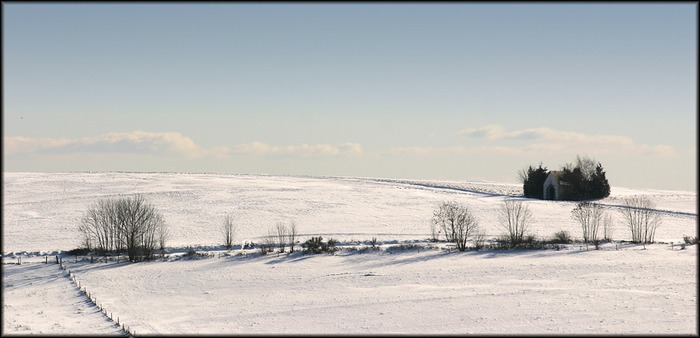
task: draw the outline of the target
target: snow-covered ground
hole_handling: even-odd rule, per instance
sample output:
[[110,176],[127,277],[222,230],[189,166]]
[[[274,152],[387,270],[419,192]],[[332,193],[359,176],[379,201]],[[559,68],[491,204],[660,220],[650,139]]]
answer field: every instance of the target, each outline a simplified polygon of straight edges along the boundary
[[[401,180],[390,179],[212,174],[132,173],[3,173],[3,263],[15,262],[21,256],[23,265],[3,265],[3,333],[121,333],[61,274],[56,264],[44,264],[45,256],[80,247],[77,225],[88,206],[100,198],[140,192],[163,214],[171,229],[170,252],[178,252],[191,245],[218,252],[213,258],[194,260],[170,260],[141,263],[92,263],[65,258],[68,268],[101,304],[138,334],[297,333],[493,333],[535,334],[540,333],[650,333],[697,334],[697,246],[679,249],[684,235],[697,236],[697,192],[642,190],[613,187],[609,198],[599,201],[608,207],[615,220],[613,238],[626,241],[630,237],[615,210],[623,196],[642,194],[651,196],[663,216],[655,240],[666,243],[642,246],[608,244],[598,251],[584,251],[576,244],[559,250],[448,252],[441,247],[412,250],[388,249],[403,242],[425,245],[433,209],[440,201],[453,200],[471,207],[489,237],[502,234],[494,214],[502,200],[512,197],[526,202],[536,218],[530,231],[543,239],[563,229],[580,238],[580,228],[569,216],[576,203],[523,199],[520,185],[485,182]],[[355,252],[341,249],[336,255],[260,254],[219,256],[221,240],[218,227],[226,214],[232,214],[238,226],[237,240],[260,238],[278,221],[296,220],[302,241],[314,235],[337,239],[345,246],[365,243],[375,236],[383,246],[382,251]]]
[[3,334],[59,334],[63,335],[120,334],[119,327],[111,321],[86,299],[76,286],[72,283],[66,273],[56,264],[40,264],[35,262],[21,265],[3,265]]

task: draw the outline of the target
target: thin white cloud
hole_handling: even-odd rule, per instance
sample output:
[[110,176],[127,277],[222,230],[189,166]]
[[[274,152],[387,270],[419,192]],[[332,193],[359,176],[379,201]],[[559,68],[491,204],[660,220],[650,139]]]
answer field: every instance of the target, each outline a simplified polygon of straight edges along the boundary
[[395,147],[391,149],[389,153],[395,155],[428,156],[441,156],[456,155],[479,154],[490,154],[513,155],[519,155],[524,153],[523,149],[513,147],[497,146],[461,146],[439,147],[423,147],[415,146],[413,147]]
[[44,138],[34,138],[11,136],[3,136],[3,152],[7,155],[12,155],[26,153],[30,153],[47,149],[55,149],[63,147],[70,146],[76,142],[73,140],[62,138],[58,139]]
[[514,131],[506,131],[501,125],[489,125],[485,127],[464,129],[458,132],[458,136],[466,136],[476,138],[483,138],[489,140],[502,140],[506,139],[525,140],[537,140],[557,142],[572,142],[596,144],[606,144],[633,145],[634,143],[630,138],[622,136],[610,135],[601,135],[597,134],[593,135],[566,131],[562,131],[544,127],[526,129]]
[[479,128],[470,128],[464,129],[458,132],[458,136],[465,136],[470,137],[483,138],[491,140],[498,139],[502,138],[506,133],[503,127],[499,125],[489,125]]
[[358,156],[362,154],[362,148],[360,144],[354,143],[345,143],[337,145],[323,144],[308,145],[310,144],[295,145],[273,146],[260,142],[255,142],[239,145],[229,148],[223,146],[210,149],[205,149],[196,144],[193,140],[177,132],[159,132],[134,131],[126,133],[110,133],[98,136],[77,139],[57,138],[32,138],[13,136],[5,136],[3,140],[5,155],[12,155],[32,153],[115,153],[138,154],[153,154],[166,153],[177,154],[192,158],[198,158],[206,156],[224,157],[233,154],[251,154],[274,155],[280,154],[306,156]]
[[616,135],[587,134],[553,129],[544,127],[509,131],[499,125],[494,124],[478,128],[469,128],[459,131],[457,135],[492,142],[515,140],[522,141],[520,145],[514,146],[487,145],[477,146],[472,145],[451,147],[433,148],[394,148],[394,152],[404,154],[412,154],[420,156],[430,155],[474,153],[490,154],[497,153],[510,155],[523,154],[538,154],[547,153],[566,154],[575,153],[608,154],[633,154],[650,155],[666,157],[674,156],[678,153],[673,147],[661,144],[652,146],[643,144],[638,144],[628,137]]
[[321,144],[310,145],[306,144],[298,145],[273,146],[262,142],[255,141],[250,143],[235,146],[230,150],[234,153],[254,154],[263,155],[277,155],[281,154],[286,155],[317,156],[321,155],[330,156],[358,156],[362,154],[362,148],[360,144],[354,143],[344,143],[339,145]]
[[199,157],[207,155],[209,151],[204,150],[189,138],[177,132],[146,132],[141,130],[125,133],[110,133],[94,137],[89,137],[74,139],[60,138],[56,139],[48,138],[33,138],[9,136],[4,136],[5,152],[9,155],[27,153],[161,153],[166,152],[179,154],[191,157]]

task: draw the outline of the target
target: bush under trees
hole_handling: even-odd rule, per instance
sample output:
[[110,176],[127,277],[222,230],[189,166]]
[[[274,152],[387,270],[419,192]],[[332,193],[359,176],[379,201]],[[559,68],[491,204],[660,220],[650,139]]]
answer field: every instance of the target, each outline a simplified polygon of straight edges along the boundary
[[316,237],[312,237],[302,244],[303,249],[307,252],[318,254],[319,253],[328,252],[332,253],[336,251],[336,247],[337,241],[331,238],[325,243],[320,235]]
[[554,234],[551,242],[555,244],[568,244],[572,242],[573,240],[569,232],[567,231],[563,230],[559,231]]
[[684,243],[690,245],[698,244],[699,242],[699,240],[697,236],[683,236]]
[[83,238],[85,247],[100,254],[127,252],[130,261],[135,261],[141,258],[148,259],[153,257],[154,250],[159,247],[163,251],[168,235],[168,230],[161,214],[139,194],[134,196],[111,199],[100,199],[89,207],[79,226],[79,230]]

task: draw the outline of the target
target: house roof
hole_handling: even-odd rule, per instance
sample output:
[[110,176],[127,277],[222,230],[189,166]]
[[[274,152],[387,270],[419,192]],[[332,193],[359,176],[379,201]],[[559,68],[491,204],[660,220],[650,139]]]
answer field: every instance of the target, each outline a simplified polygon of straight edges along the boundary
[[553,177],[558,179],[558,177],[559,179],[562,173],[561,171],[550,171],[548,176],[553,176]]
[[551,175],[553,181],[557,183],[555,184],[562,185],[568,185],[568,183],[560,180],[563,173],[562,171],[550,171],[548,177],[548,179]]

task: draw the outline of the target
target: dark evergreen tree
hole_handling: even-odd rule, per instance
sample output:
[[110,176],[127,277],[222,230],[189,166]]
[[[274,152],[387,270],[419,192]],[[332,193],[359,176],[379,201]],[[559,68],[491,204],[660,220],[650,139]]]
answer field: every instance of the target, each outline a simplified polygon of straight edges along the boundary
[[591,184],[591,198],[604,198],[610,196],[610,187],[604,171],[602,166],[599,162],[596,167],[595,172],[592,177],[590,184]]
[[536,169],[531,166],[528,167],[527,173],[527,177],[524,182],[523,187],[523,194],[525,197],[543,199],[543,186],[546,179],[549,173],[546,167],[543,168],[541,162]]
[[601,164],[599,162],[593,174],[587,179],[583,174],[581,169],[578,165],[572,169],[568,167],[563,167],[560,183],[566,185],[565,193],[562,195],[562,199],[575,201],[593,199],[598,199],[608,197],[610,193],[610,188]]
[[[602,165],[598,162],[594,172],[591,174],[584,174],[582,164],[590,163],[591,159],[587,162],[579,159],[574,167],[573,163],[563,166],[559,178],[561,199],[566,200],[575,201],[604,198],[610,196],[610,186],[606,177]],[[527,171],[522,170],[518,173],[523,181],[523,193],[524,197],[544,199],[544,184],[550,172],[540,163],[537,169],[529,165]],[[586,172],[590,172],[592,167],[586,166]]]
[[574,201],[584,199],[585,195],[586,185],[584,177],[579,167],[575,167],[572,169],[566,168],[562,168],[562,173],[560,177],[560,184],[562,187],[561,199]]

